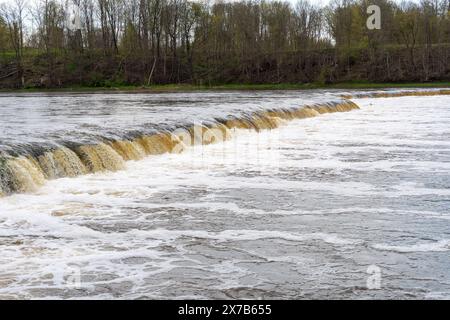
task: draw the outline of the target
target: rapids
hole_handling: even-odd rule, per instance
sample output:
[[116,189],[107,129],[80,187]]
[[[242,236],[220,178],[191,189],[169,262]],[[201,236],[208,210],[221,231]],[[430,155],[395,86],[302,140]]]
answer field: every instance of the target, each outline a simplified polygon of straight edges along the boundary
[[[147,298],[357,298],[450,298],[450,292],[450,97],[435,95],[436,90],[416,97],[381,97],[379,92],[310,92],[190,93],[151,95],[103,94],[81,96],[76,94],[22,95],[3,94],[0,98],[3,195],[0,199],[0,298],[48,299],[53,298],[86,299]],[[389,95],[399,96],[398,91],[389,91]],[[341,98],[352,96],[351,102]]]
[[[358,107],[350,101],[336,97],[332,100],[326,101],[316,93],[307,93],[301,100],[290,93],[273,94],[249,93],[244,94],[228,93],[213,93],[215,94],[151,95],[139,94],[135,95],[119,94],[111,96],[102,94],[80,95],[27,95],[16,97],[8,95],[0,98],[1,131],[0,136],[0,196],[18,192],[34,192],[48,180],[104,171],[117,171],[125,168],[125,161],[142,159],[146,156],[167,153],[178,153],[193,145],[223,142],[229,139],[234,129],[262,130],[276,128],[285,120],[313,117],[325,113],[349,111]],[[213,101],[224,100],[222,104],[214,106]],[[276,99],[285,99],[282,104]]]

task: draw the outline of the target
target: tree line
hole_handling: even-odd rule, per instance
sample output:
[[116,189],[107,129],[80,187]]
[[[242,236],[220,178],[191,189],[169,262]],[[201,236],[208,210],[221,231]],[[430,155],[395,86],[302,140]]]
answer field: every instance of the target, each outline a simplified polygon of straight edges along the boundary
[[[282,1],[255,0],[227,1],[149,0],[14,0],[0,6],[0,87],[53,87],[74,85],[102,86],[183,83],[206,85],[229,83],[289,83],[359,81],[385,82],[450,80],[450,0],[395,1],[391,0],[334,0],[329,5],[321,7],[308,0],[300,0],[295,4]],[[366,25],[368,5],[378,5],[381,10],[381,29],[369,30]]]

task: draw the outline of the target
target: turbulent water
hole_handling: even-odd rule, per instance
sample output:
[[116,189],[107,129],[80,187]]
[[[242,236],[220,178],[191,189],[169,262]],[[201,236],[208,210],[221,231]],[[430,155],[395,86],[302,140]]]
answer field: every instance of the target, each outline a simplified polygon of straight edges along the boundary
[[171,129],[201,121],[210,122],[216,118],[223,118],[229,115],[244,115],[250,112],[273,108],[287,108],[336,99],[336,94],[332,92],[312,92],[307,93],[289,92],[268,93],[262,92],[248,93],[231,92],[154,94],[127,94],[113,93],[48,95],[50,94],[25,94],[20,96],[0,93],[0,151],[14,151],[21,145],[24,153],[33,146],[46,146],[51,147],[69,143],[94,143],[106,139],[121,139],[138,135],[153,133],[159,130]]
[[301,95],[293,93],[231,93],[154,95],[107,94],[89,95],[27,95],[20,97],[8,95],[2,99],[0,107],[0,184],[0,196],[15,193],[34,191],[49,179],[78,176],[103,171],[115,171],[123,169],[127,160],[139,160],[148,155],[167,153],[179,153],[192,144],[207,144],[230,139],[233,129],[248,129],[258,131],[277,128],[283,120],[312,117],[325,113],[348,111],[358,108],[355,104],[331,93],[309,92]]
[[[450,96],[362,98],[352,100],[361,108],[350,112],[326,113],[307,119],[279,120],[277,128],[259,131],[234,128],[226,142],[191,147],[179,154],[148,155],[137,161],[127,161],[122,169],[114,172],[104,171],[57,179],[46,178],[42,185],[31,192],[9,194],[0,198],[0,298],[145,298],[308,298],[450,298]],[[339,99],[337,92],[223,93],[148,95],[32,95],[0,97],[0,150],[10,158],[76,144],[104,143],[105,138],[123,139],[174,128],[181,123],[187,125],[199,120],[210,121],[230,115],[242,117],[251,112],[287,108]]]

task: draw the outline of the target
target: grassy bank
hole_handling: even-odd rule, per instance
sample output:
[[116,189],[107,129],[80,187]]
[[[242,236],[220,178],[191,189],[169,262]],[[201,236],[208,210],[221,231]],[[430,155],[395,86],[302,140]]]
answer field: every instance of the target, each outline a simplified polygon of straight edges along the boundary
[[29,88],[13,90],[4,89],[0,89],[0,92],[93,92],[106,91],[129,92],[181,92],[198,91],[221,90],[300,90],[323,89],[373,89],[396,88],[450,88],[450,82],[405,83],[380,83],[358,82],[346,82],[348,83],[324,84],[313,83],[299,84],[291,84],[287,83],[279,84],[226,84],[220,85],[202,86],[187,84],[174,84],[147,86],[122,86],[100,87],[92,87],[78,86],[46,89],[44,88]]

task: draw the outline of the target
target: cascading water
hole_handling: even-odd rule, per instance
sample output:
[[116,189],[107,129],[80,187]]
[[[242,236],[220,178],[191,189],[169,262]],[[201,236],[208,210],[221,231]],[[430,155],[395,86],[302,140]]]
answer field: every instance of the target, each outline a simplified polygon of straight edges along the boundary
[[[249,110],[245,110],[246,105],[230,110],[224,109],[214,113],[209,110],[210,116],[196,119],[195,110],[189,114],[190,122],[182,116],[170,126],[158,130],[158,123],[144,130],[133,132],[130,128],[122,129],[120,133],[115,133],[113,127],[108,129],[104,135],[104,128],[97,133],[98,124],[83,123],[72,128],[76,133],[67,141],[62,137],[55,139],[44,134],[40,140],[24,143],[20,139],[17,143],[0,140],[0,195],[22,192],[34,191],[47,180],[65,177],[73,177],[93,172],[122,170],[125,166],[125,161],[141,159],[148,155],[180,152],[190,145],[198,143],[207,144],[221,142],[228,140],[233,129],[263,130],[277,128],[283,121],[313,117],[326,113],[351,111],[358,108],[356,104],[348,100],[336,100],[335,95],[348,99],[373,97],[428,96],[450,94],[449,89],[433,89],[429,90],[395,90],[337,94],[331,91],[325,94],[332,101],[326,101],[322,94],[308,94],[299,108],[289,105],[282,107],[267,107],[261,102],[262,106],[249,105]],[[8,128],[14,129],[14,122],[4,124],[5,137],[2,139],[8,139]],[[169,108],[169,112],[184,112],[183,108]],[[112,111],[103,108],[97,112],[107,115]],[[58,128],[57,134],[68,132],[66,128]],[[68,114],[76,119],[80,114]],[[147,110],[139,110],[138,116]],[[46,114],[52,110],[45,110]],[[113,105],[112,109],[119,108]],[[194,123],[201,122],[200,126]],[[21,131],[22,136],[27,134]],[[163,123],[168,120],[163,118]]]
[[[275,129],[285,120],[299,119],[313,117],[324,113],[343,112],[358,109],[357,105],[351,101],[341,100],[294,108],[261,110],[244,114],[239,116],[230,116],[208,120],[208,125],[189,125],[171,131],[159,132],[149,135],[138,135],[132,138],[115,140],[101,137],[102,142],[94,144],[58,146],[53,148],[46,148],[39,146],[41,151],[35,151],[28,153],[25,149],[20,156],[16,156],[5,154],[1,156],[0,194],[33,191],[43,184],[45,180],[66,177],[72,177],[84,174],[105,171],[115,171],[123,169],[127,160],[139,160],[148,155],[181,152],[185,147],[199,143],[206,144],[221,142],[228,140],[231,135],[231,130],[238,128],[258,131],[268,129]],[[36,150],[36,146],[32,146],[31,150]]]
[[[235,299],[341,299],[421,299],[450,297],[449,250],[450,142],[450,96],[436,96],[445,90],[417,90],[418,97],[409,97],[414,91],[342,92],[338,91],[207,92],[159,94],[30,94],[0,94],[0,173],[3,195],[0,199],[0,299],[154,299]],[[378,275],[379,282],[369,281]]]
[[341,96],[346,99],[359,98],[381,98],[394,97],[417,96],[425,96],[446,95],[450,95],[450,89],[430,89],[428,90],[389,90],[379,91],[365,92],[350,94],[342,94]]

